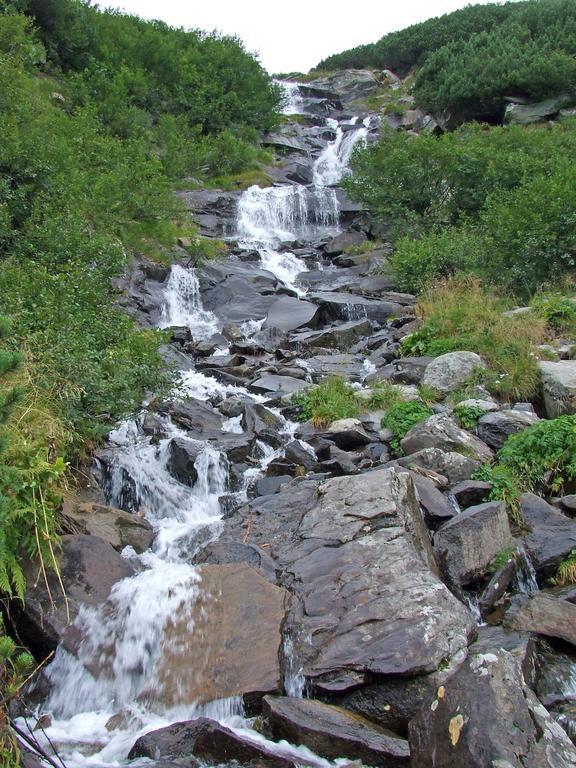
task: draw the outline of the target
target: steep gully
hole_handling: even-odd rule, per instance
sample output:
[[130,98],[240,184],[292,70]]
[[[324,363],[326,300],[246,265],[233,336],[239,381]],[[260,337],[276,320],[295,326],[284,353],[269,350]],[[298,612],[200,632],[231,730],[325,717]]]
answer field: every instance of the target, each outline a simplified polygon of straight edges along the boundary
[[[137,561],[138,574],[117,583],[105,606],[81,609],[75,623],[83,638],[75,655],[60,646],[46,674],[54,688],[42,711],[53,719],[46,733],[69,768],[86,765],[107,766],[121,764],[138,735],[173,722],[207,714],[257,741],[265,742],[244,716],[241,696],[197,706],[192,702],[172,708],[144,705],[142,694],[158,685],[158,661],[166,651],[165,625],[178,614],[189,610],[203,590],[202,581],[191,561],[197,549],[218,537],[222,524],[221,497],[228,492],[228,462],[225,454],[209,443],[199,444],[165,415],[162,424],[165,436],[156,443],[142,432],[142,416],[119,425],[108,437],[114,458],[109,464],[105,487],[110,505],[144,513],[156,532],[153,548],[139,556],[129,550],[125,556]],[[297,277],[306,271],[306,261],[278,247],[285,242],[299,240],[303,245],[339,233],[339,203],[334,187],[343,175],[355,144],[367,137],[371,118],[353,118],[339,122],[335,119],[321,120],[332,136],[318,157],[309,159],[313,166],[313,185],[290,184],[248,190],[239,198],[236,239],[242,251],[257,250],[261,266],[295,295],[306,294]],[[223,323],[216,313],[203,308],[198,277],[193,269],[174,264],[166,284],[157,324],[161,327],[189,328],[195,341],[208,340],[221,331]],[[204,401],[211,397],[236,395],[255,404],[268,399],[235,384],[225,384],[192,368],[182,371],[177,396]],[[246,497],[248,486],[261,476],[269,463],[283,454],[283,445],[292,439],[297,426],[272,407],[279,424],[280,445],[272,446],[258,439],[254,450],[258,460],[244,475],[242,486],[234,492],[237,502]],[[196,481],[192,488],[177,481],[169,471],[170,447],[175,438],[197,448]],[[285,691],[299,696],[304,688],[296,660],[290,659],[290,642],[286,637]],[[268,743],[276,752],[321,765],[327,763],[304,748]],[[247,320],[240,326],[247,342],[262,327],[262,319]],[[239,417],[231,417],[222,423],[222,433],[237,434],[243,432]],[[286,114],[297,114],[298,89],[290,88]],[[123,725],[110,729],[110,719],[123,712]],[[223,336],[222,345],[214,350],[215,357],[230,353]],[[190,664],[195,664],[192,646]]]
[[[528,680],[534,680],[534,643],[529,634],[483,623],[505,589],[525,600],[539,590],[531,560],[544,570],[576,534],[563,517],[536,498],[523,511],[537,528],[543,517],[544,548],[536,534],[522,542],[511,537],[505,512],[497,503],[479,506],[474,482],[457,496],[437,489],[442,474],[451,489],[470,477],[473,451],[490,456],[490,447],[460,430],[434,436],[435,465],[423,456],[420,474],[391,461],[378,412],[326,433],[291,420],[290,394],[337,372],[345,375],[362,394],[373,380],[390,379],[404,386],[418,381],[419,360],[395,361],[398,343],[412,325],[414,298],[395,291],[385,272],[386,249],[369,247],[364,255],[344,250],[380,233],[338,187],[355,145],[377,134],[377,121],[368,114],[348,114],[328,92],[287,83],[286,115],[301,115],[264,139],[280,156],[275,185],[234,194],[202,190],[182,194],[205,234],[228,239],[228,257],[192,270],[183,259],[168,269],[137,263],[123,284],[126,308],[145,325],[172,329],[168,356],[182,369],[170,402],[151,406],[113,430],[94,470],[109,504],[153,526],[153,546],[140,554],[126,546],[115,585],[99,602],[80,600],[72,627],[66,628],[42,683],[45,732],[38,737],[55,745],[68,768],[118,766],[147,755],[159,768],[180,755],[193,766],[192,753],[212,764],[231,760],[289,768],[297,764],[327,765],[341,757],[392,768],[409,764],[408,729],[415,768],[432,765],[428,755],[445,750],[448,727],[425,719],[446,717],[435,693],[449,683],[458,693],[458,712],[478,703],[486,740],[497,752],[508,737],[484,723],[486,711],[505,712],[513,696],[519,724],[513,732],[514,750],[530,753],[521,767],[574,765],[574,753],[553,721],[545,719],[520,676],[519,661]],[[570,655],[540,654],[539,696],[557,708],[557,720],[570,724],[576,665]],[[471,585],[497,552],[511,545],[517,552],[484,591],[477,594]],[[217,746],[207,747],[202,716],[228,727],[243,746],[224,749],[231,736],[208,725]],[[475,750],[465,731],[455,765],[468,766]],[[156,729],[195,719],[184,735],[154,736]],[[496,691],[484,690],[488,667],[504,681]],[[251,716],[263,707],[268,730],[262,730]],[[71,542],[72,571],[84,544]],[[480,522],[461,514],[458,499],[478,516]],[[450,425],[445,406],[438,406],[437,422]],[[462,441],[467,458],[452,452],[452,441]],[[324,710],[320,700],[342,705],[342,710]],[[547,539],[550,522],[559,526],[556,538]],[[440,574],[438,564],[449,567],[462,570]],[[473,536],[473,551],[466,547],[466,535]]]

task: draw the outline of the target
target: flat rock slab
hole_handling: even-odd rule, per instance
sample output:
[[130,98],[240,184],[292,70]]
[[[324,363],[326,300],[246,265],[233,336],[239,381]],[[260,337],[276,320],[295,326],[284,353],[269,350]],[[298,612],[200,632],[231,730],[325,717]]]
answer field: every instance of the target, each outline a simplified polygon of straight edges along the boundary
[[545,576],[553,575],[558,565],[576,546],[576,522],[572,520],[539,497],[532,494],[523,494],[520,502],[522,517],[531,529],[524,538],[524,544],[537,571]]
[[132,546],[137,553],[141,553],[150,548],[154,537],[153,527],[144,518],[128,512],[91,502],[84,502],[67,509],[65,514],[66,518],[78,526],[83,533],[97,536],[110,544],[117,550],[121,550],[127,546]]
[[505,617],[505,625],[512,630],[526,631],[562,639],[576,646],[576,606],[572,603],[549,594],[537,593],[529,597],[525,596],[519,596],[514,599]]
[[274,301],[270,307],[263,328],[276,328],[282,331],[292,331],[304,327],[316,327],[318,323],[319,309],[317,305],[294,297],[286,296],[282,296]]
[[576,766],[576,749],[560,726],[552,718],[525,683],[519,661],[504,649],[470,656],[451,678],[436,690],[436,694],[410,723],[409,738],[412,756],[412,768],[566,768]]
[[211,719],[202,717],[196,720],[179,722],[146,734],[137,740],[128,754],[128,759],[145,758],[155,760],[166,758],[174,759],[196,757],[208,765],[227,764],[236,764],[252,766],[256,768],[296,768],[296,760],[275,753],[264,745],[240,735]]
[[308,299],[320,306],[322,319],[326,322],[332,320],[341,320],[348,321],[366,319],[383,323],[391,317],[397,317],[407,314],[407,308],[399,303],[377,300],[350,293],[328,292],[318,292],[309,294]]
[[368,672],[385,675],[413,675],[434,671],[442,661],[465,649],[474,625],[468,610],[453,596],[439,578],[426,529],[409,474],[391,467],[367,473],[330,479],[322,485],[306,480],[280,493],[257,500],[240,509],[234,519],[228,520],[225,536],[244,537],[249,526],[249,543],[267,545],[266,550],[276,562],[280,581],[296,596],[285,629],[294,639],[295,655],[303,665],[305,675],[317,681],[338,675],[352,680],[357,673]]
[[309,383],[301,379],[297,379],[293,377],[273,374],[264,374],[248,386],[254,392],[265,394],[279,392],[290,393],[299,391],[310,387]]
[[266,696],[263,701],[263,713],[267,718],[275,739],[284,739],[295,744],[302,744],[308,747],[315,753],[329,759],[347,758],[361,761],[363,765],[378,766],[382,768],[399,768],[410,764],[409,748],[407,741],[342,708],[329,705],[314,700]]
[[465,585],[470,583],[480,576],[497,554],[511,545],[513,541],[509,525],[506,508],[504,502],[488,502],[467,509],[442,526],[434,535],[434,549],[446,573],[456,584]]
[[279,663],[279,651],[282,640],[281,627],[284,619],[288,596],[286,591],[269,583],[259,572],[244,563],[226,565],[201,565],[198,570],[201,580],[201,591],[196,601],[188,610],[182,609],[165,631],[164,651],[157,667],[157,683],[154,690],[146,691],[144,698],[170,706],[204,703],[218,699],[244,695],[249,699],[278,691],[281,686],[281,673]]
[[401,446],[405,454],[409,455],[428,448],[434,448],[450,452],[459,452],[483,462],[490,461],[493,457],[493,452],[485,443],[470,433],[460,428],[452,418],[445,414],[436,414],[413,427],[401,441]]

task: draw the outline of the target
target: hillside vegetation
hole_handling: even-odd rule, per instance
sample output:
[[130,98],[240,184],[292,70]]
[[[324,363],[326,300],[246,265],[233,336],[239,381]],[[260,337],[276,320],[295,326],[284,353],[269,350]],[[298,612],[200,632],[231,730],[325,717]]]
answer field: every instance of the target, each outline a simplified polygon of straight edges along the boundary
[[40,554],[47,565],[54,560],[57,508],[73,476],[69,471],[116,420],[136,409],[147,391],[161,391],[171,380],[158,350],[164,334],[140,329],[116,307],[112,279],[122,273],[132,253],[151,252],[161,257],[174,245],[178,234],[192,235],[193,249],[203,247],[175,204],[172,190],[184,175],[203,182],[209,177],[245,171],[258,167],[257,128],[274,124],[279,93],[257,61],[235,39],[175,29],[116,13],[103,12],[75,0],[14,0],[0,14],[0,292],[0,314],[10,319],[11,331],[3,338],[4,355],[18,348],[22,359],[17,369],[3,371],[3,394],[19,392],[2,427],[4,443],[0,459],[0,590],[24,591],[18,559],[22,553]]
[[348,67],[390,69],[404,75],[414,67],[419,67],[414,89],[415,99],[420,106],[436,112],[447,109],[471,113],[476,117],[495,120],[502,116],[507,96],[541,99],[568,91],[573,92],[576,84],[576,6],[571,0],[530,0],[496,5],[471,6],[385,36],[376,43],[355,48],[327,58],[318,64],[318,70],[330,70]]

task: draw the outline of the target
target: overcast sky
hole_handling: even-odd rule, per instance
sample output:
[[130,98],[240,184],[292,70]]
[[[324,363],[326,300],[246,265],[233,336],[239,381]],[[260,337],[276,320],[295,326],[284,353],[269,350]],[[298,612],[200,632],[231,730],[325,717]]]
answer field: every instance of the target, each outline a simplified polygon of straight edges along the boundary
[[149,19],[161,19],[172,25],[219,31],[240,36],[249,51],[258,53],[261,62],[270,73],[298,71],[307,71],[326,56],[360,44],[375,41],[388,32],[400,29],[419,21],[446,13],[476,2],[469,0],[377,0],[347,3],[323,0],[291,0],[273,3],[269,0],[98,0],[101,6],[118,8]]

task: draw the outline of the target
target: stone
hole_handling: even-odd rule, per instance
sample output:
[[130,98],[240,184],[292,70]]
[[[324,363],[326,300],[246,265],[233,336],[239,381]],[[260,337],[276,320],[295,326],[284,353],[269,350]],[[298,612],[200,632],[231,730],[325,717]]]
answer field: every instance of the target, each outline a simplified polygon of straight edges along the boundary
[[467,383],[476,370],[484,368],[484,364],[481,357],[475,353],[466,351],[457,351],[444,354],[436,358],[427,366],[423,376],[422,383],[443,394],[455,391]]
[[341,449],[334,445],[329,448],[329,454],[327,458],[322,461],[320,466],[322,470],[326,471],[335,476],[351,475],[359,472],[358,468],[351,454]]
[[419,385],[422,381],[426,370],[433,360],[433,358],[423,356],[421,357],[406,357],[400,358],[393,363],[394,372],[390,378],[394,382],[407,385]]
[[319,309],[317,305],[310,302],[301,300],[290,296],[281,296],[272,303],[269,309],[267,316],[263,325],[263,329],[276,328],[282,331],[292,331],[304,327],[317,327],[319,319]]
[[494,400],[490,400],[478,398],[471,398],[458,402],[457,408],[471,408],[478,409],[486,413],[498,411],[500,406]]
[[367,240],[366,234],[363,232],[351,231],[349,232],[344,232],[331,239],[324,247],[324,252],[326,256],[331,257],[340,255],[348,248],[362,244]]
[[268,430],[279,431],[282,426],[282,420],[270,410],[261,404],[255,403],[247,402],[244,407],[242,418],[242,428],[247,432],[259,435]]
[[263,374],[249,385],[250,389],[257,393],[267,394],[280,392],[287,393],[297,392],[310,387],[308,382],[293,377],[270,374]]
[[540,102],[528,104],[516,103],[509,103],[506,108],[505,117],[505,122],[521,125],[525,125],[544,121],[557,117],[562,109],[572,103],[575,99],[567,94],[560,95]]
[[252,545],[239,542],[225,542],[215,541],[202,548],[194,560],[195,564],[226,565],[244,563],[260,571],[268,581],[275,582],[275,570],[274,563],[264,550]]
[[128,754],[128,759],[146,758],[156,760],[163,758],[189,758],[193,754],[208,765],[221,764],[235,764],[253,766],[257,768],[296,768],[294,761],[276,754],[257,742],[235,733],[216,721],[203,717],[194,720],[178,722],[157,730],[146,733],[137,740]]
[[280,475],[282,476],[270,477],[263,477],[258,480],[256,484],[256,496],[264,496],[280,492],[282,485],[291,481],[292,477],[289,475]]
[[[440,580],[426,529],[409,475],[394,468],[383,468],[359,475],[332,478],[321,485],[305,482],[239,510],[238,519],[228,521],[228,536],[241,537],[250,519],[250,543],[266,543],[270,556],[276,561],[281,583],[285,583],[295,595],[285,630],[294,637],[295,655],[302,663],[305,676],[315,682],[334,675],[361,672],[383,675],[415,675],[434,671],[442,661],[463,650],[474,627],[469,612],[448,590]],[[300,501],[295,493],[305,493]]]
[[511,653],[503,650],[471,655],[457,671],[437,690],[436,694],[410,723],[409,736],[413,768],[484,768],[490,766],[501,768],[566,768],[576,765],[576,749],[562,729],[552,718],[525,683],[520,665]]
[[38,563],[27,561],[23,568],[27,586],[24,602],[17,600],[11,601],[10,612],[11,620],[17,628],[19,639],[34,655],[38,661],[42,661],[61,643],[73,650],[77,634],[71,626],[81,607],[98,607],[106,601],[113,587],[117,582],[134,574],[135,570],[130,561],[120,555],[110,544],[97,536],[80,534],[61,536],[62,549],[58,556],[61,577],[66,593],[65,599],[56,572],[47,568],[48,591]]
[[273,737],[277,740],[283,739],[294,744],[303,744],[315,753],[328,759],[344,758],[361,761],[362,765],[379,766],[386,768],[394,768],[410,765],[408,742],[361,717],[348,712],[344,709],[313,700],[268,696],[263,699],[263,714],[267,718]]
[[492,489],[492,484],[484,481],[469,480],[465,480],[452,487],[450,491],[462,509],[482,503],[486,500]]
[[479,578],[497,554],[511,545],[512,541],[505,503],[501,502],[488,502],[469,508],[443,525],[434,535],[434,548],[445,572],[456,584],[467,585]]
[[424,511],[424,517],[429,528],[434,530],[455,516],[456,511],[446,496],[441,492],[433,481],[412,471],[411,475],[417,494],[418,499]]
[[489,447],[497,451],[502,447],[509,436],[518,434],[539,421],[539,419],[535,414],[517,410],[506,410],[498,412],[490,413],[483,416],[479,419],[476,432],[479,438],[485,442]]
[[296,339],[298,345],[307,348],[332,349],[347,351],[360,339],[364,337],[369,336],[372,330],[372,324],[367,320],[355,320],[335,326],[324,329],[320,331],[301,334]]
[[402,466],[411,468],[415,466],[427,469],[446,477],[449,483],[452,484],[468,480],[481,465],[481,461],[453,451],[447,451],[432,447],[421,450],[399,459],[397,463]]
[[180,482],[191,487],[196,483],[198,476],[195,463],[204,449],[204,443],[196,440],[192,440],[182,437],[176,437],[171,439],[168,448],[168,453],[167,468],[171,475]]
[[540,361],[539,365],[546,416],[550,418],[556,418],[564,414],[571,414],[576,412],[576,360],[563,360],[558,362]]
[[493,458],[493,452],[485,443],[470,433],[460,428],[452,418],[445,414],[436,414],[413,427],[400,442],[403,452],[408,455],[412,454],[427,448],[434,448],[449,452],[459,452],[483,463],[489,461]]
[[561,497],[560,502],[562,508],[572,515],[576,514],[576,494],[572,494]]
[[189,606],[184,606],[165,629],[164,653],[158,663],[154,688],[144,692],[143,699],[167,706],[198,704],[234,696],[243,696],[249,701],[280,690],[282,684],[279,662],[279,651],[282,641],[281,627],[284,620],[287,597],[286,591],[269,583],[258,571],[243,562],[229,565],[201,565],[198,570],[203,589]]
[[299,440],[293,440],[285,446],[284,453],[286,459],[303,468],[305,472],[310,472],[318,470],[318,462],[314,453],[307,450]]
[[522,595],[514,597],[504,619],[504,624],[508,629],[531,632],[550,637],[561,639],[576,646],[576,605],[553,595],[539,592],[530,596]]
[[359,447],[367,445],[371,442],[371,438],[366,432],[359,419],[353,418],[335,420],[328,428],[327,436],[340,448],[344,450],[352,450]]
[[548,577],[553,575],[561,561],[565,559],[576,546],[576,523],[539,497],[532,494],[522,494],[520,501],[520,506],[522,517],[531,530],[523,538],[525,547],[536,570],[543,576]]
[[317,292],[308,294],[306,298],[320,306],[321,312],[320,316],[323,322],[328,322],[336,320],[350,321],[366,319],[384,324],[392,316],[401,316],[407,313],[407,308],[401,304],[369,298],[351,293],[331,292]]
[[316,355],[307,359],[306,362],[311,372],[315,382],[326,376],[340,375],[352,381],[362,382],[366,374],[366,369],[364,364],[365,358],[359,355],[345,354],[334,354],[330,355]]
[[79,527],[79,532],[99,537],[113,546],[116,550],[120,551],[129,545],[139,554],[149,549],[154,537],[154,530],[145,518],[122,510],[91,502],[82,502],[73,505],[67,504],[63,513],[67,522],[71,520]]
[[207,403],[193,398],[188,398],[184,400],[169,403],[164,407],[173,421],[185,430],[191,439],[202,440],[214,439],[220,437],[222,430],[223,418],[221,414]]

